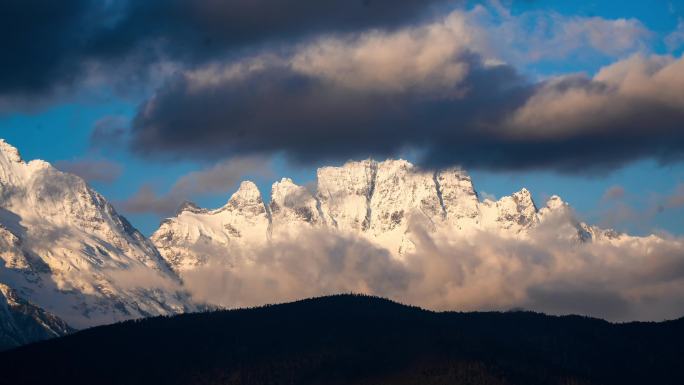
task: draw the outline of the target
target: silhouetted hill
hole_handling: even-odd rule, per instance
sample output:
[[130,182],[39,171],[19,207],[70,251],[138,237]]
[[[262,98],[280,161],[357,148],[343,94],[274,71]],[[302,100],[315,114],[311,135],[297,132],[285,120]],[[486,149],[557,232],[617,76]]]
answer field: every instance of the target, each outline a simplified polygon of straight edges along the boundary
[[181,315],[170,318],[154,318],[89,329],[66,337],[34,344],[0,354],[0,384],[328,384],[493,384],[563,384],[684,384],[684,320],[655,323],[612,324],[601,320],[575,316],[555,317],[526,312],[493,313],[435,313],[373,297],[342,295],[252,309]]

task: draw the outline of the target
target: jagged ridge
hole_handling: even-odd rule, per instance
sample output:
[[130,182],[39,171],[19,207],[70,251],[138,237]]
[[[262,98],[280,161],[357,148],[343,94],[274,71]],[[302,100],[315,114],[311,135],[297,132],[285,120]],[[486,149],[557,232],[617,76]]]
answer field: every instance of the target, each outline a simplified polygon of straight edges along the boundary
[[[265,203],[256,185],[251,182],[244,182],[223,208],[211,211],[189,206],[173,218],[166,220],[151,238],[162,254],[178,272],[202,265],[212,252],[225,254],[231,249],[261,244],[278,235],[293,235],[310,228],[323,228],[360,235],[387,249],[399,259],[416,249],[410,235],[410,223],[419,223],[430,230],[447,229],[467,235],[476,231],[489,231],[506,236],[525,237],[528,231],[550,216],[569,213],[570,207],[557,196],[552,197],[542,209],[538,209],[527,188],[496,201],[486,200],[481,203],[470,177],[463,169],[453,168],[437,171],[423,170],[404,160],[389,160],[381,162],[366,160],[358,162],[349,162],[341,167],[324,167],[317,171],[317,191],[311,192],[287,178],[273,184],[270,203]],[[567,236],[582,241],[604,236],[605,232],[574,220],[568,214]]]

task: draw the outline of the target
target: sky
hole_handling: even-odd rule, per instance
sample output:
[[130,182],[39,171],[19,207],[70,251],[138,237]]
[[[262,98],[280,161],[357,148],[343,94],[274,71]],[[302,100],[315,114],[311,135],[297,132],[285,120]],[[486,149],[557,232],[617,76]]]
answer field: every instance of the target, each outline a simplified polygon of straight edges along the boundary
[[498,198],[527,187],[539,206],[552,194],[563,196],[587,222],[638,234],[661,233],[684,235],[684,1],[520,1],[384,0],[224,1],[151,0],[146,2],[71,0],[53,2],[8,0],[0,6],[0,40],[5,51],[0,66],[0,136],[21,150],[24,159],[45,159],[61,169],[81,175],[148,236],[186,199],[211,208],[223,206],[242,179],[254,179],[267,199],[272,182],[288,176],[300,184],[313,184],[317,168],[354,159],[404,157],[425,168],[460,166],[468,170],[481,197]]

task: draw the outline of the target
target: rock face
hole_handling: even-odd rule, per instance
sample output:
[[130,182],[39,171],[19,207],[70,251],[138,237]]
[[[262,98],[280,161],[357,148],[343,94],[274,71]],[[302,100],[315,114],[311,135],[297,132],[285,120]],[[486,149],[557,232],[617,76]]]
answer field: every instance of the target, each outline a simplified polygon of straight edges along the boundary
[[[161,253],[171,266],[178,271],[188,270],[206,263],[208,256],[225,254],[228,258],[232,249],[236,247],[243,247],[264,242],[269,236],[271,216],[264,203],[256,185],[251,182],[243,182],[238,190],[223,207],[216,210],[203,210],[189,209],[183,210],[174,218],[164,221],[152,238]],[[185,207],[197,207],[192,204]]]
[[459,232],[465,236],[476,231],[495,232],[503,236],[524,237],[544,220],[560,220],[566,226],[564,235],[585,242],[604,233],[599,230],[573,220],[568,205],[557,197],[552,197],[543,209],[538,209],[532,199],[530,192],[525,189],[495,201],[487,200],[480,202],[470,177],[463,170],[455,168],[438,171],[425,171],[404,160],[389,160],[382,162],[366,161],[350,162],[340,167],[324,167],[317,171],[317,191],[313,193],[287,178],[273,184],[270,204],[265,203],[255,185],[245,181],[225,207],[212,211],[199,209],[194,206],[165,221],[151,239],[171,266],[180,273],[202,265],[211,256],[225,254],[228,259],[236,248],[257,246],[283,234],[292,237],[309,228],[325,228],[335,231],[359,235],[388,250],[398,259],[415,250],[412,234],[414,225],[429,231]]
[[[15,148],[0,139],[0,282],[14,289],[18,297],[30,299],[32,303],[61,318],[75,328],[80,328],[150,315],[173,314],[192,309],[183,292],[170,289],[176,285],[180,288],[179,279],[151,242],[135,229],[99,194],[93,190],[79,177],[59,171],[46,162],[38,160],[24,162]],[[159,283],[135,288],[127,277],[127,272],[147,279],[143,281]]]
[[27,301],[19,297],[15,291],[6,285],[0,284],[0,351],[33,342],[66,335],[75,331],[63,321],[54,315],[49,313]]

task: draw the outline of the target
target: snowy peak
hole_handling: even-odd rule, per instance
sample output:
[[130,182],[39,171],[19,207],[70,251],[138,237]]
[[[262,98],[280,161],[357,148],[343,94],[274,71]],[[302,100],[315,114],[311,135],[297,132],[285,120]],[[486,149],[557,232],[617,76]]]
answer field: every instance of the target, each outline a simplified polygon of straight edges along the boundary
[[228,202],[220,211],[227,211],[239,213],[239,215],[247,217],[252,216],[265,216],[267,213],[261,194],[257,186],[252,181],[243,181],[240,185],[238,191],[233,194]]
[[547,200],[546,204],[546,208],[550,209],[551,210],[556,210],[564,208],[568,206],[568,204],[562,200],[559,196],[555,195],[553,195]]
[[510,196],[505,196],[495,202],[486,199],[480,206],[481,214],[482,227],[489,230],[501,230],[505,233],[518,234],[538,224],[537,209],[530,192],[524,188]]
[[190,307],[181,293],[161,291],[156,287],[136,288],[121,282],[119,273],[133,270],[140,273],[159,277],[173,286],[180,281],[152,244],[115,211],[105,198],[90,188],[84,180],[74,175],[61,172],[45,161],[36,160],[24,163],[14,147],[2,141],[0,154],[0,263],[0,282],[14,288],[20,296],[28,298],[37,305],[53,313],[78,328],[150,315],[178,313]]
[[296,185],[290,178],[284,178],[280,181],[272,185],[270,209],[273,223],[277,226],[281,224],[296,224],[305,223],[311,225],[316,225],[321,224],[322,220],[318,202],[310,191],[305,187]]
[[409,218],[418,217],[425,222],[433,224],[442,220],[445,214],[439,195],[433,172],[420,170],[410,163],[404,160],[390,160],[378,163],[373,192],[370,202],[370,229],[375,235],[397,230],[405,233]]
[[19,150],[8,143],[4,139],[0,139],[0,160],[3,159],[8,162],[17,163],[24,163],[21,156]]
[[455,227],[461,230],[474,227],[478,225],[479,221],[478,217],[480,213],[478,197],[470,177],[465,171],[457,168],[451,168],[435,173],[435,182],[438,196],[441,200],[447,221]]
[[327,223],[340,230],[358,232],[368,228],[370,220],[370,203],[375,187],[375,180],[378,167],[376,162],[371,160],[366,160],[358,162],[349,162],[341,167],[325,167],[318,170],[317,175],[317,195]]
[[234,207],[239,206],[243,206],[258,205],[263,203],[262,197],[260,192],[257,186],[253,182],[249,181],[243,181],[240,185],[238,190],[230,197],[229,204]]
[[317,191],[313,193],[285,177],[271,186],[271,202],[265,205],[255,184],[244,181],[225,207],[214,211],[200,211],[193,209],[165,222],[152,238],[164,257],[177,271],[182,272],[200,265],[210,257],[209,253],[239,247],[249,247],[264,244],[282,235],[294,236],[311,228],[322,228],[360,236],[386,249],[399,259],[416,249],[414,230],[457,232],[465,236],[484,231],[507,237],[524,237],[543,221],[556,220],[564,235],[582,241],[594,239],[599,230],[590,228],[574,219],[568,205],[556,196],[550,198],[545,207],[538,211],[530,191],[524,188],[497,201],[480,201],[470,176],[463,169],[451,168],[435,171],[422,169],[405,160],[389,160],[378,162],[370,160],[348,162],[341,166],[320,168],[317,173]]

